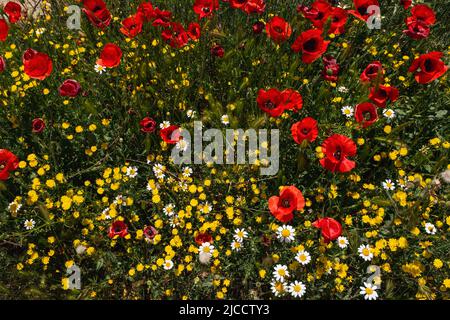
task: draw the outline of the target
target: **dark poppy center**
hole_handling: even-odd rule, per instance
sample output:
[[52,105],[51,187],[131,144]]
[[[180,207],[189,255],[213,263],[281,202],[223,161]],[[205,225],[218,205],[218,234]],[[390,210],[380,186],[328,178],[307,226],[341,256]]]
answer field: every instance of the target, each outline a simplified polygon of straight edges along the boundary
[[358,7],[357,10],[360,15],[363,16],[367,15],[368,11],[367,13],[367,8],[369,8],[365,5]]
[[265,103],[265,107],[268,109],[273,109],[275,108],[275,104],[271,101],[270,100]]
[[366,121],[369,121],[370,120],[372,116],[370,112],[369,111],[365,111],[364,113],[363,111],[363,116]]
[[211,11],[209,7],[205,7],[201,10],[205,13],[210,13],[210,11]]
[[273,28],[276,33],[283,33],[283,28],[279,26],[276,26]]
[[341,150],[339,149],[337,149],[333,155],[334,158],[338,160],[341,160],[342,154]]
[[288,199],[284,199],[283,201],[282,199],[282,206],[285,208],[289,208],[290,206],[290,201]]
[[370,75],[374,75],[378,74],[379,68],[379,67],[375,65],[371,65],[373,66],[370,66],[367,72]]
[[313,38],[306,41],[303,46],[304,50],[310,52],[314,52],[316,49],[318,45],[318,43],[317,39]]
[[309,129],[305,128],[304,128],[300,131],[305,135],[307,135],[309,133]]
[[426,72],[430,72],[434,71],[434,61],[431,59],[427,59],[424,63],[424,68]]

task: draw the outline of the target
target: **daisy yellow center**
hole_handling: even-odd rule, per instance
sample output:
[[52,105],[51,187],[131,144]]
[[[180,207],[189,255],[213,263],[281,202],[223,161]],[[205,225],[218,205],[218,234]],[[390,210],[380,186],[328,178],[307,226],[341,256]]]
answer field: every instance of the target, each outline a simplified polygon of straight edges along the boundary
[[243,236],[243,232],[238,232],[237,235],[239,238],[243,238],[244,234]]
[[373,294],[374,290],[373,292],[373,289],[369,288],[365,288],[365,290],[366,294],[370,295]]
[[301,261],[306,261],[307,259],[305,255],[300,255],[300,257],[299,257]]
[[301,286],[297,284],[297,285],[294,286],[293,289],[295,292],[300,292],[301,290]]
[[280,269],[279,268],[278,273],[280,276],[285,276],[286,274],[285,270],[284,269]]
[[208,247],[206,247],[202,250],[206,253],[209,253],[210,252],[210,248]]
[[282,283],[280,282],[281,283],[277,283],[275,287],[275,289],[279,292],[280,292],[284,291],[284,287]]
[[370,254],[370,250],[366,248],[365,247],[362,251],[363,255],[368,256]]
[[284,229],[281,234],[283,237],[289,237],[291,233],[290,232],[288,229]]

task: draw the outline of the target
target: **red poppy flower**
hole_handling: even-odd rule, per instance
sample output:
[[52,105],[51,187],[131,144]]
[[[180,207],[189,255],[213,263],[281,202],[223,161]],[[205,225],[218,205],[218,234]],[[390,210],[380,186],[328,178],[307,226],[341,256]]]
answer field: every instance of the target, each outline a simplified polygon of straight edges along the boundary
[[342,234],[342,227],[340,223],[334,219],[333,218],[325,217],[326,218],[321,218],[315,221],[312,225],[317,228],[321,229],[321,233],[324,239],[324,242],[327,243],[336,239]]
[[32,121],[32,132],[35,133],[40,133],[44,130],[46,126],[44,120],[40,118],[37,118]]
[[427,5],[423,4],[419,4],[414,6],[411,10],[411,16],[406,19],[406,23],[409,25],[411,23],[415,21],[419,21],[424,23],[429,26],[435,24],[436,20],[436,16],[434,11]]
[[151,118],[147,117],[144,117],[140,122],[141,131],[147,133],[151,133],[155,131],[156,129],[156,121]]
[[223,47],[220,45],[214,45],[211,49],[211,54],[214,56],[221,58],[223,57],[225,52]]
[[291,133],[294,140],[297,144],[302,144],[302,142],[306,140],[310,142],[315,141],[318,135],[318,130],[317,121],[311,117],[307,117],[300,121],[293,124],[291,128]]
[[373,5],[376,6],[380,7],[378,0],[354,0],[354,6],[355,10],[349,10],[348,12],[354,16],[364,21],[368,21],[366,20],[373,14],[368,12],[368,8]]
[[168,127],[160,130],[160,135],[164,142],[165,142],[169,144],[175,144],[180,141],[181,137],[182,138],[181,134],[180,130],[181,131],[179,127],[175,125],[171,125]]
[[163,11],[158,8],[155,8],[153,12],[153,19],[152,26],[155,26],[170,27],[171,24],[170,21],[172,14],[172,12],[168,11]]
[[266,23],[266,30],[268,37],[272,39],[275,43],[280,43],[285,41],[290,38],[292,31],[292,29],[289,23],[284,19],[280,17],[276,16]]
[[356,155],[356,145],[353,140],[345,136],[338,134],[334,134],[323,142],[322,147],[322,151],[325,155],[325,157],[319,161],[323,167],[332,172],[347,172],[352,170],[356,165],[354,161],[348,159],[347,157],[351,157]]
[[388,87],[383,85],[379,85],[377,89],[377,87],[372,87],[370,90],[369,99],[373,101],[377,106],[381,108],[385,108],[386,106],[387,101],[394,102],[398,100],[399,94],[399,92],[397,88],[390,86]]
[[111,68],[116,67],[120,64],[122,56],[122,51],[119,46],[116,45],[112,43],[107,43],[104,47],[100,55],[100,57],[97,61],[97,64],[102,66],[104,67]]
[[247,0],[242,8],[245,13],[250,14],[260,14],[264,13],[266,7],[266,3],[265,0]]
[[363,128],[365,128],[371,125],[377,121],[378,119],[377,109],[375,105],[369,102],[363,102],[365,103],[358,104],[355,109],[355,118],[357,122],[362,124]]
[[4,7],[4,12],[7,14],[9,22],[13,24],[20,20],[21,16],[21,5],[15,2],[9,1]]
[[0,149],[0,181],[6,181],[9,177],[10,172],[15,170],[18,168],[19,162],[18,158],[11,152],[8,150],[4,149]]
[[313,62],[319,58],[322,54],[326,52],[328,45],[331,41],[324,41],[321,30],[309,30],[302,33],[295,41],[291,47],[294,52],[298,52],[302,51],[302,61],[308,64]]
[[216,57],[223,58],[225,51],[221,45],[215,44],[211,49],[211,54]]
[[329,16],[331,12],[332,8],[331,4],[324,0],[317,0],[312,3],[310,7],[305,6],[300,4],[297,8],[297,11],[302,13],[304,17],[311,21],[313,25],[317,28],[322,29]]
[[421,21],[417,20],[413,21],[407,25],[408,29],[403,31],[405,34],[412,38],[416,40],[423,39],[428,37],[430,33],[430,27],[425,23]]
[[127,234],[128,236],[128,229],[127,225],[122,221],[118,220],[113,222],[109,229],[108,236],[111,238],[113,238],[117,236],[121,238],[124,238]]
[[183,47],[187,44],[189,40],[189,36],[182,25],[179,23],[175,22],[171,22],[169,27],[164,30],[163,31],[161,36],[171,47],[175,48],[179,48]]
[[2,73],[6,68],[6,64],[5,60],[1,55],[0,58],[0,73]]
[[83,4],[84,6],[83,11],[87,16],[90,22],[95,26],[102,29],[107,27],[111,23],[112,17],[103,0],[83,0]]
[[0,41],[4,42],[6,39],[8,35],[9,29],[9,27],[5,19],[0,19]]
[[442,55],[443,56],[442,52],[436,52],[438,51],[425,54],[421,55],[420,57],[414,60],[408,71],[414,73],[416,81],[421,84],[426,84],[431,82],[435,80],[444,74],[448,69],[448,68],[445,64],[441,59]]
[[265,27],[265,24],[263,22],[259,21],[255,23],[254,23],[252,27],[253,33],[256,34],[261,34],[263,31]]
[[158,231],[152,226],[146,226],[143,231],[144,237],[147,242],[149,242],[153,241],[153,240],[158,233]]
[[285,110],[282,104],[283,98],[281,92],[277,89],[274,88],[267,90],[260,89],[258,92],[257,102],[258,106],[261,110],[265,112],[272,117],[277,117],[281,115]]
[[247,4],[248,0],[229,0],[230,5],[232,8],[239,9],[243,9],[243,7]]
[[338,7],[334,7],[331,11],[330,13],[330,17],[331,21],[330,28],[328,31],[329,34],[334,34],[338,35],[344,33],[345,31],[345,26],[347,22],[348,18],[348,14],[346,10],[343,9]]
[[412,0],[400,0],[400,4],[403,5],[403,6],[405,10],[409,8],[412,4]]
[[63,82],[59,88],[58,91],[61,96],[74,97],[76,97],[81,91],[81,86],[76,80],[68,79]]
[[120,28],[120,32],[126,36],[130,38],[133,38],[142,32],[143,22],[143,16],[140,14],[136,14],[136,15],[125,18],[122,22],[122,27]]
[[190,39],[196,41],[200,39],[201,33],[201,29],[199,24],[194,22],[195,23],[190,23],[188,27],[188,32],[187,30]]
[[303,105],[303,99],[300,93],[293,89],[286,89],[281,92],[281,102],[280,107],[281,107],[285,110],[287,110],[298,111],[302,109]]
[[30,48],[26,50],[23,56],[24,71],[29,77],[34,79],[43,80],[51,74],[53,67],[52,61],[48,55],[44,53],[39,52]]
[[322,75],[325,80],[335,82],[338,80],[338,76],[340,68],[339,63],[338,65],[336,59],[331,56],[324,56],[323,59],[324,68],[322,72]]
[[153,5],[149,2],[143,2],[138,6],[137,11],[137,15],[140,15],[142,19],[144,22],[148,22],[152,20],[154,17],[154,12]]
[[198,245],[202,245],[204,243],[209,242],[207,243],[212,243],[213,239],[211,235],[207,233],[200,233],[202,232],[198,233],[196,237],[195,236],[195,241]]
[[294,217],[293,212],[296,210],[302,210],[305,205],[305,200],[300,190],[299,190],[294,186],[289,186],[282,189],[279,196],[274,196],[270,197],[268,203],[269,209],[271,213],[275,218],[281,222],[285,223],[291,221]]
[[375,61],[371,63],[370,63],[361,74],[360,79],[363,82],[369,82],[376,79],[382,79],[382,78],[384,74],[384,70],[380,61]]
[[217,0],[195,0],[195,2],[193,8],[194,12],[199,16],[199,20],[205,17],[208,17],[212,15],[214,11],[219,9],[219,1]]

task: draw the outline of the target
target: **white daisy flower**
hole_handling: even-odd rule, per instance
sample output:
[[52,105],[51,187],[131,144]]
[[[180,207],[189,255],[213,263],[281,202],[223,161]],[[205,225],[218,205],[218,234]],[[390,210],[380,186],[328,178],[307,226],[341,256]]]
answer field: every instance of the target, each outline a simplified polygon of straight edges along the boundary
[[347,248],[347,247],[349,243],[347,238],[342,236],[338,237],[337,240],[338,246],[342,249]]
[[94,68],[97,73],[102,74],[106,71],[106,68],[105,67],[98,64],[96,64]]
[[354,108],[350,106],[345,106],[341,108],[341,110],[342,114],[346,116],[348,118],[352,117],[354,113]]
[[232,241],[231,245],[231,249],[234,251],[240,251],[242,249],[243,245],[241,241]]
[[389,109],[385,109],[383,110],[383,114],[386,118],[390,119],[393,119],[395,116],[395,112],[391,109],[387,108]]
[[164,122],[160,123],[160,129],[168,128],[170,126],[170,122],[168,121],[162,121]]
[[207,254],[212,255],[214,250],[214,246],[208,242],[204,242],[199,248],[199,253]]
[[365,300],[376,300],[378,297],[378,295],[376,291],[378,289],[377,286],[374,285],[369,283],[364,283],[364,286],[361,286],[360,289],[360,294],[363,295]]
[[425,226],[425,230],[427,234],[429,234],[434,235],[437,231],[436,227],[431,223],[426,223]]
[[342,93],[346,93],[348,92],[348,88],[347,88],[344,86],[339,86],[337,90]]
[[189,178],[193,172],[193,170],[189,167],[184,167],[182,170],[182,174],[184,178]]
[[277,230],[277,237],[281,242],[285,242],[288,243],[293,241],[294,240],[295,232],[294,228],[292,226],[288,225],[282,225],[284,226],[280,226]]
[[126,173],[127,176],[131,178],[135,178],[138,174],[138,168],[136,167],[128,167]]
[[34,228],[35,224],[35,221],[32,219],[28,220],[25,220],[24,225],[24,227],[27,229],[25,230],[30,230]]
[[155,175],[158,179],[163,179],[165,176],[164,172],[166,167],[160,164],[155,164],[152,169]]
[[35,30],[35,34],[38,36],[42,35],[46,30],[46,28],[40,27],[42,28],[38,28]]
[[395,188],[395,183],[391,181],[393,180],[387,179],[383,182],[382,181],[382,185],[385,190],[394,190]]
[[23,205],[15,201],[14,201],[12,202],[8,205],[8,210],[13,214],[17,214],[21,208],[22,206]]
[[273,294],[277,297],[279,297],[286,293],[287,289],[285,283],[281,281],[275,281],[275,280],[271,282],[271,290]]
[[236,229],[235,231],[234,238],[237,240],[235,241],[241,242],[246,238],[248,237],[248,233],[243,229]]
[[373,256],[372,250],[371,249],[369,245],[361,245],[358,249],[359,254],[360,252],[360,257],[362,258],[366,261],[368,261],[372,260]]
[[188,118],[192,118],[194,117],[196,112],[195,111],[190,109],[191,110],[186,111],[188,112],[186,113]]
[[224,115],[221,117],[221,121],[224,125],[228,125],[230,123],[229,118],[229,116],[228,115]]
[[171,260],[165,260],[164,264],[163,265],[163,266],[165,270],[169,270],[173,268],[174,264]]
[[295,282],[290,283],[287,289],[290,294],[295,298],[299,298],[301,297],[305,294],[306,290],[306,286],[301,282],[296,280]]
[[302,250],[296,254],[295,258],[299,263],[303,265],[307,265],[311,260],[310,254],[306,251]]
[[175,213],[175,206],[173,204],[170,204],[166,205],[163,209],[163,211],[166,215],[170,217],[174,215]]
[[207,202],[206,202],[200,206],[199,207],[200,212],[205,213],[203,214],[207,214],[211,212],[212,210],[212,206]]
[[283,281],[286,280],[284,279],[289,277],[289,273],[288,269],[286,265],[281,265],[279,264],[274,267],[273,277],[274,276],[276,280],[281,281]]
[[176,146],[175,144],[176,149],[180,150],[185,151],[188,149],[189,144],[186,140],[182,139],[180,139],[176,144]]
[[102,212],[102,214],[105,216],[103,217],[107,220],[110,220],[112,218],[109,213],[110,209],[111,208],[105,208]]
[[180,224],[180,222],[178,218],[176,217],[171,217],[169,220],[169,226],[170,224],[171,228],[175,228],[179,226]]

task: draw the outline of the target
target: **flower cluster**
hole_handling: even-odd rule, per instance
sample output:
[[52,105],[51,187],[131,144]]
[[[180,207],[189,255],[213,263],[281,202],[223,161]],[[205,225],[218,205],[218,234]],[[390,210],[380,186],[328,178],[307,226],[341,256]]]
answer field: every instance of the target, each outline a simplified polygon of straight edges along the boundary
[[[448,299],[450,286],[448,252],[450,224],[448,98],[449,29],[445,24],[446,4],[417,1],[317,0],[288,2],[265,0],[119,1],[93,0],[52,2],[43,0],[31,8],[16,1],[1,1],[0,36],[0,258],[4,271],[0,276],[1,293],[10,298],[205,299]],[[279,173],[273,176],[260,176],[260,169],[268,164],[258,158],[248,164],[175,164],[171,151],[189,151],[193,142],[186,139],[200,120],[205,128],[234,129],[245,128],[279,130]],[[80,5],[80,30],[69,29],[60,17],[77,18],[69,15],[69,5]],[[381,29],[369,29],[373,6],[381,8]],[[67,270],[79,266],[83,287],[74,288]]]

